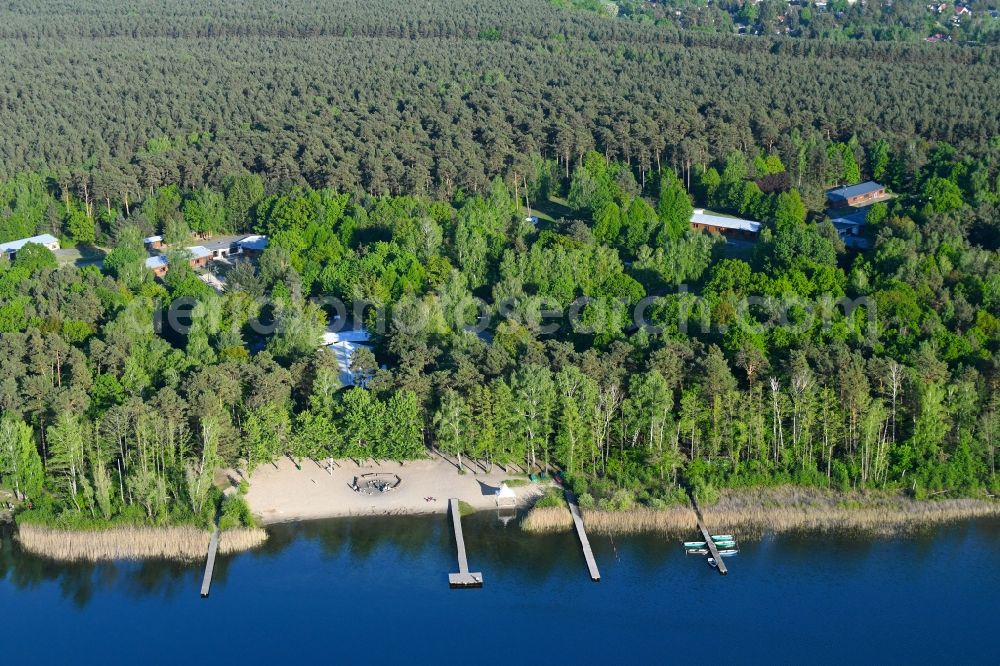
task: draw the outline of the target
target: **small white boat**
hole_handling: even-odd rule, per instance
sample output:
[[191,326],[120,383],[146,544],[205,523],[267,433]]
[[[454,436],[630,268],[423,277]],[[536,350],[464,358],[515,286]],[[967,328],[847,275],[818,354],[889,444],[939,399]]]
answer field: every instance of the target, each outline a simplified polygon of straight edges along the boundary
[[724,549],[719,551],[720,556],[727,557],[735,555],[739,552],[738,549]]
[[717,568],[719,566],[718,565],[716,561],[713,557],[709,557],[707,560],[708,564],[713,568]]

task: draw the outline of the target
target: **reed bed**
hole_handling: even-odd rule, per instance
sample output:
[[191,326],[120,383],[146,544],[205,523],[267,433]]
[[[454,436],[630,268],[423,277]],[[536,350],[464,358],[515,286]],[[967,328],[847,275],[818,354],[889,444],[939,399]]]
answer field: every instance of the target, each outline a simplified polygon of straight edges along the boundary
[[983,517],[1000,516],[1000,502],[982,499],[915,500],[898,494],[863,491],[848,493],[812,488],[787,487],[724,491],[716,504],[701,507],[706,524],[711,530],[734,531],[750,533],[802,531],[856,531],[885,535],[896,534],[956,521]]
[[554,507],[550,506],[542,507],[536,507],[530,510],[521,524],[522,529],[528,532],[539,533],[548,533],[568,530],[573,528],[573,518],[567,506]]
[[242,527],[223,531],[220,536],[219,549],[220,554],[227,555],[242,552],[256,548],[264,544],[267,539],[267,532],[260,528],[248,528]]
[[[899,494],[862,491],[847,493],[821,489],[787,486],[783,487],[723,491],[717,504],[700,506],[708,529],[714,532],[734,533],[743,537],[758,536],[766,532],[819,531],[852,531],[880,535],[892,535],[951,522],[976,518],[1000,516],[1000,502],[984,499],[914,500]],[[696,515],[690,506],[677,505],[662,509],[639,507],[626,511],[583,510],[587,531],[599,534],[624,535],[642,533],[659,533],[673,537],[697,531]],[[540,533],[570,530],[573,524],[570,513],[565,507],[534,507],[521,523],[524,531]]]
[[583,511],[587,531],[600,534],[623,535],[642,533],[660,533],[670,535],[678,535],[698,529],[694,510],[688,506],[677,505],[662,509],[652,509],[639,507],[623,512],[592,510]]
[[[166,559],[193,561],[205,558],[211,533],[191,526],[155,528],[151,527],[121,527],[102,530],[84,531],[64,530],[32,525],[19,526],[17,537],[24,551],[62,561],[82,561]],[[222,532],[218,551],[222,554],[229,554],[250,549],[263,544],[268,535],[261,529],[240,528]]]

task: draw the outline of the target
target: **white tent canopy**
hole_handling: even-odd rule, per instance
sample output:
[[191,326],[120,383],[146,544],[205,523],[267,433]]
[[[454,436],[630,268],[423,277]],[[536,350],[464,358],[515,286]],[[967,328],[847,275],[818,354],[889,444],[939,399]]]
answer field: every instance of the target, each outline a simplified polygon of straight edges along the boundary
[[500,487],[495,493],[497,506],[517,506],[517,496],[515,492],[504,483],[502,483]]

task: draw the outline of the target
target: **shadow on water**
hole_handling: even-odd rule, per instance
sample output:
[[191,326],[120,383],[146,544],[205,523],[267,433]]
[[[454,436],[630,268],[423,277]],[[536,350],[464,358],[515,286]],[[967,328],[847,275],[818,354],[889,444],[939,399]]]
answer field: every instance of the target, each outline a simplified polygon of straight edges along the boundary
[[[343,561],[335,566],[356,571],[390,562],[400,570],[398,575],[445,576],[456,567],[455,544],[446,514],[329,519],[270,526],[268,542],[251,553],[220,557],[216,564],[214,585],[221,587],[234,575],[239,577],[242,563],[269,562],[281,568],[315,567],[317,563]],[[933,570],[943,551],[983,553],[982,543],[1000,543],[1000,521],[985,520],[958,523],[899,537],[881,539],[843,533],[776,535],[742,543],[747,561],[743,573],[766,569],[826,567],[842,572],[862,572],[874,562],[888,560],[903,552],[909,568]],[[57,589],[61,597],[81,609],[103,592],[112,590],[130,599],[152,598],[167,601],[196,595],[205,562],[187,563],[163,560],[138,562],[62,563],[20,551],[11,526],[0,526],[0,592],[5,584],[19,591],[32,591],[48,585]],[[462,521],[471,569],[484,572],[488,581],[503,580],[511,584],[534,586],[547,581],[586,580],[585,566],[575,534],[571,531],[540,535],[526,534],[519,528],[520,515],[506,524],[495,510],[466,516]],[[639,577],[675,569],[685,559],[677,539],[658,535],[615,537],[593,534],[590,540],[603,574],[622,566],[620,576]],[[985,555],[987,564],[998,562],[996,552]]]

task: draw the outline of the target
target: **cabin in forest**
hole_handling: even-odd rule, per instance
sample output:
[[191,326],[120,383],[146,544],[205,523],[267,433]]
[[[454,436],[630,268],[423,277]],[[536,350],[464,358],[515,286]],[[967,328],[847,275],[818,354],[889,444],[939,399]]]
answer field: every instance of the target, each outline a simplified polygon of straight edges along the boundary
[[145,267],[153,272],[156,277],[161,278],[165,275],[168,269],[168,263],[166,257],[162,255],[158,255],[150,257],[145,260]]
[[60,244],[58,239],[49,234],[43,234],[31,237],[0,244],[0,254],[5,254],[10,260],[14,260],[16,253],[28,244],[37,244],[45,247],[52,251],[60,250]]
[[701,209],[695,209],[690,220],[692,228],[720,234],[733,238],[756,239],[761,227],[761,222],[715,214]]
[[885,196],[886,192],[885,186],[871,181],[829,190],[827,196],[830,207],[845,207],[868,203]]
[[164,244],[162,235],[155,235],[143,239],[144,245],[147,251],[154,251],[162,249]]
[[186,248],[191,255],[189,261],[192,268],[204,268],[213,257],[212,252],[203,246],[194,246]]
[[[213,259],[212,252],[203,246],[194,246],[185,248],[190,255],[188,261],[192,269],[203,268]],[[155,255],[145,259],[145,264],[146,268],[152,271],[156,277],[162,278],[167,272],[169,265],[168,258],[164,255]]]

